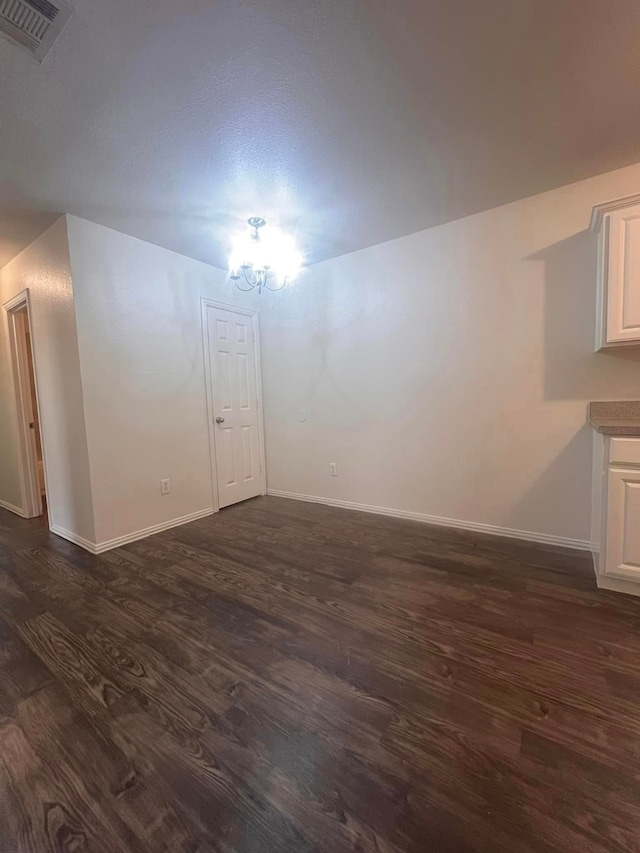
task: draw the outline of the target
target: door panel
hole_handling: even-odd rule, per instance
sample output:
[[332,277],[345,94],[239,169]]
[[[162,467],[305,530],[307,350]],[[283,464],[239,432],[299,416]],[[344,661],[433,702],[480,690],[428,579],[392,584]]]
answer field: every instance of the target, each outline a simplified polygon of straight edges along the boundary
[[640,469],[610,468],[608,474],[607,503],[606,548],[604,574],[636,580],[640,579]]
[[253,318],[227,309],[206,305],[206,311],[210,374],[210,396],[212,412],[216,476],[220,508],[263,493],[263,475],[260,463],[260,440],[258,396]]
[[609,262],[607,283],[608,293],[607,320],[607,342],[637,341],[640,337],[640,289],[637,284],[640,273],[640,211],[637,205],[633,207],[615,212],[611,215],[608,232]]

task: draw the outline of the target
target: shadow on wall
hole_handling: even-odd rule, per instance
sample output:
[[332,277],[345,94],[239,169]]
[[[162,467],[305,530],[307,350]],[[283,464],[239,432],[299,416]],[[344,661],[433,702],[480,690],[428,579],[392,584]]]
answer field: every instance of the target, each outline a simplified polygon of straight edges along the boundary
[[526,260],[543,261],[545,266],[545,301],[544,394],[546,400],[584,400],[640,398],[640,346],[595,353],[597,252],[596,236],[589,231],[583,231],[530,256]]
[[584,540],[589,540],[588,520],[591,510],[591,471],[592,429],[585,424],[573,437],[534,483],[526,494],[511,511],[505,521],[505,526],[520,530],[531,530],[531,518],[537,518],[537,529],[554,535]]
[[59,212],[44,211],[33,208],[18,209],[9,206],[0,208],[0,267],[2,267],[43,233],[63,214]]

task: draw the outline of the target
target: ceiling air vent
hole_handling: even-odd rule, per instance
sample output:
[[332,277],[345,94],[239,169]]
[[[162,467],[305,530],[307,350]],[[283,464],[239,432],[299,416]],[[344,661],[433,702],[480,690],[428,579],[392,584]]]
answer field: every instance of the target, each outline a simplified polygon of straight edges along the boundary
[[59,0],[0,0],[0,32],[12,41],[26,49],[40,61],[45,57],[73,11]]

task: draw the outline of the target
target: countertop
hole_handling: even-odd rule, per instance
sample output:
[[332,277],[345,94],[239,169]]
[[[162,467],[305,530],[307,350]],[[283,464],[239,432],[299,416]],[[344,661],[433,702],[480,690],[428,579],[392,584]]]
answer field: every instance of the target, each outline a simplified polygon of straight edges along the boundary
[[640,437],[640,401],[609,401],[605,402],[590,402],[589,407],[589,422],[594,429],[603,434],[607,435],[636,436]]

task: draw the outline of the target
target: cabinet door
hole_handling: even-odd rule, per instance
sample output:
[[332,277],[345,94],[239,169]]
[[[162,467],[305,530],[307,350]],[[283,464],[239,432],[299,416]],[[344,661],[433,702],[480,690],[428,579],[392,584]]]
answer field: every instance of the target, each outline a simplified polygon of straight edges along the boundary
[[605,242],[603,264],[607,285],[604,289],[606,301],[606,343],[611,344],[640,341],[640,204],[610,213],[606,220],[603,236]]
[[600,568],[605,574],[640,581],[640,469],[616,468],[608,470],[607,494],[606,543],[604,565]]

